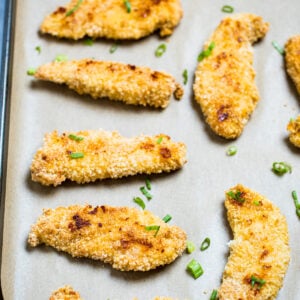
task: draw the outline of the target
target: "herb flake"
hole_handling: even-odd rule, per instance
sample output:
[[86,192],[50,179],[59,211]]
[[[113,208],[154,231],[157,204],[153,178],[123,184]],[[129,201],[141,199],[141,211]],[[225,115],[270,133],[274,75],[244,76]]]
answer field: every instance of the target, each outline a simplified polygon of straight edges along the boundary
[[163,44],[161,44],[157,47],[155,51],[155,55],[156,57],[160,57],[166,52],[167,46],[164,42]]
[[82,4],[83,0],[78,0],[76,4],[73,8],[66,12],[66,15],[67,17],[71,15],[76,11],[77,11],[81,4]]
[[215,47],[215,43],[213,42],[211,42],[209,46],[208,45],[207,49],[202,51],[198,56],[198,62],[204,61],[203,60],[211,55],[213,50]]

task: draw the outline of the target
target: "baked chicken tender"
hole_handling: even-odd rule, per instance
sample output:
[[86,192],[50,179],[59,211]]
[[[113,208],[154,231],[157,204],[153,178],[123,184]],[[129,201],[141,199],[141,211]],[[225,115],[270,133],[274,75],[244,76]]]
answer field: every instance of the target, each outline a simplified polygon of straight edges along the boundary
[[288,267],[290,259],[289,237],[287,223],[285,218],[276,206],[263,196],[241,185],[237,185],[229,190],[226,194],[225,204],[227,211],[228,220],[233,233],[233,240],[230,244],[230,255],[224,272],[221,286],[219,290],[218,295],[220,300],[268,300],[275,299],[278,292],[282,286],[284,277]]
[[293,81],[299,94],[300,94],[300,35],[298,35],[290,38],[285,45],[285,58],[286,68],[287,72]]
[[[89,131],[70,132],[66,132],[59,135],[57,131],[45,135],[43,147],[38,150],[33,159],[31,167],[31,172],[32,180],[40,183],[44,185],[51,185],[55,186],[59,185],[67,179],[81,184],[109,178],[119,178],[127,176],[145,173],[146,174],[169,172],[181,168],[186,162],[186,148],[185,144],[178,142],[173,142],[169,136],[162,134],[151,136],[140,135],[136,137],[130,138],[123,137],[117,131],[109,132],[102,130],[87,130]],[[72,139],[71,137],[80,138],[80,141]]]
[[[178,227],[169,225],[148,211],[139,210],[135,208],[123,207],[99,206],[93,207],[90,205],[83,206],[77,205],[66,207],[59,207],[55,209],[45,209],[42,215],[32,227],[28,239],[29,246],[35,247],[41,244],[45,244],[58,250],[66,252],[70,254],[74,257],[83,257],[101,261],[111,264],[113,268],[123,271],[148,271],[164,265],[169,264],[182,254],[186,247],[186,235],[184,231]],[[160,226],[159,230],[147,230],[148,226]]]
[[74,290],[71,286],[67,285],[63,287],[58,289],[59,290],[54,291],[49,299],[50,300],[83,300],[78,292],[74,291]]
[[259,94],[255,82],[255,72],[253,68],[253,51],[251,45],[260,39],[264,37],[269,27],[268,23],[265,23],[261,17],[251,14],[239,14],[223,19],[204,47],[207,51],[210,46],[211,53],[198,63],[195,75],[194,90],[195,99],[200,105],[207,123],[216,134],[227,139],[233,139],[239,137],[243,129],[255,107],[259,99]]
[[149,106],[160,108],[165,108],[169,103],[172,93],[176,99],[180,99],[183,95],[183,89],[179,83],[177,83],[174,77],[164,72],[154,71],[147,67],[139,67],[132,65],[115,62],[103,61],[99,61],[88,59],[78,60],[57,62],[53,62],[40,66],[35,73],[35,78],[60,84],[64,84],[81,95],[84,94],[90,94],[94,99],[101,98],[107,98],[111,100],[123,102],[127,104]]
[[[40,31],[47,34],[61,38],[77,40],[87,36],[94,38],[105,38],[119,40],[136,40],[149,35],[158,30],[161,37],[167,36],[172,34],[174,29],[179,23],[183,15],[182,7],[179,0],[130,0],[130,12],[123,0],[86,0],[77,5],[78,0],[73,0],[64,7],[58,7],[53,13],[46,17],[41,26]],[[73,10],[73,13],[69,13]]]

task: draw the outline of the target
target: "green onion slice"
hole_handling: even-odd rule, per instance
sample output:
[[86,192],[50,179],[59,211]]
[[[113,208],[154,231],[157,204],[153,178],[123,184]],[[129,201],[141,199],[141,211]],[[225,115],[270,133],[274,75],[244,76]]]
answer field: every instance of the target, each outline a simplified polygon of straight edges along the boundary
[[134,196],[133,201],[137,204],[144,210],[146,206],[145,205],[144,201],[139,197],[135,197]]
[[200,264],[194,259],[192,259],[187,266],[187,269],[188,271],[194,278],[195,279],[199,278],[204,272]]
[[296,191],[292,191],[292,198],[293,198],[296,210],[296,213],[299,218],[300,218],[300,205]]
[[237,152],[237,147],[235,146],[232,146],[228,147],[228,148],[226,152],[227,155],[230,156],[234,156]]
[[160,57],[166,52],[167,46],[167,45],[163,43],[164,44],[159,45],[155,51],[155,55],[156,57]]
[[207,238],[205,238],[200,247],[200,250],[203,251],[207,250],[210,246],[210,240],[207,236]]
[[272,166],[272,170],[275,174],[280,175],[282,175],[286,173],[292,173],[292,169],[291,165],[287,164],[289,163],[283,162],[274,162]]
[[171,215],[167,214],[163,219],[164,222],[167,223],[170,221],[171,221],[172,217]]
[[218,291],[217,290],[213,290],[210,297],[210,300],[217,300]]
[[117,43],[113,44],[110,48],[109,51],[111,54],[115,52],[117,50],[118,46],[118,44]]
[[151,195],[147,189],[143,186],[144,187],[140,187],[140,190],[142,193],[147,199],[147,200],[151,200],[153,196]]
[[284,55],[285,53],[284,47],[283,49],[276,41],[272,41],[272,46],[277,50],[279,54]]
[[200,62],[205,58],[209,57],[212,53],[212,52],[215,47],[215,43],[213,42],[211,42],[211,43],[206,50],[203,50],[198,56],[198,62]]
[[93,39],[89,38],[87,38],[83,41],[84,45],[90,46],[93,46],[94,42]]
[[159,137],[156,142],[157,144],[161,144],[161,143],[163,139],[163,137]]
[[70,155],[71,158],[74,159],[83,158],[84,157],[84,153],[80,152],[72,152]]
[[250,280],[251,284],[252,288],[253,287],[257,284],[258,285],[258,289],[260,289],[266,282],[265,280],[258,278],[252,275]]
[[189,241],[187,241],[186,246],[186,251],[189,255],[190,254],[195,250],[195,244],[193,242]]
[[234,12],[234,8],[232,6],[228,5],[224,5],[222,8],[222,12],[229,13],[233,13]]
[[27,71],[27,75],[31,76],[35,75],[36,71],[36,68],[29,68]]
[[152,186],[151,185],[150,179],[148,178],[146,178],[145,183],[147,189],[150,190],[151,190]]
[[83,1],[84,0],[78,0],[77,3],[73,8],[66,12],[66,16],[70,16],[71,15],[77,10],[78,10],[79,7]]
[[40,46],[36,46],[35,49],[38,53],[39,55],[41,52],[41,47]]
[[187,69],[185,69],[182,74],[183,78],[183,82],[185,86],[186,85],[188,81],[188,73]]
[[84,139],[84,137],[82,137],[72,134],[71,133],[68,137],[72,140],[80,142],[79,141],[85,140]]
[[155,232],[154,236],[156,237],[158,233],[159,229],[160,231],[160,226],[158,225],[151,225],[149,226],[145,226],[145,229],[148,231],[155,231]]
[[54,61],[57,62],[63,62],[68,60],[68,57],[66,55],[62,54],[56,56]]
[[228,196],[232,199],[240,203],[244,203],[245,201],[245,199],[243,197],[243,193],[239,191],[236,192],[230,191],[227,193],[227,197]]
[[128,0],[124,0],[124,4],[126,8],[128,14],[129,13],[131,12],[131,4]]

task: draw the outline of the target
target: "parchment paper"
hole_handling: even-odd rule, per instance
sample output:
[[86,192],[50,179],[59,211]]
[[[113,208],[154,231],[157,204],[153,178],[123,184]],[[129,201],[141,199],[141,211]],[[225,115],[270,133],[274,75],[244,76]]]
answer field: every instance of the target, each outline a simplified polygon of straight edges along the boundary
[[[242,184],[266,196],[278,206],[287,218],[290,234],[291,262],[278,299],[300,299],[299,281],[300,277],[300,249],[299,245],[300,221],[297,217],[291,195],[292,190],[300,190],[299,152],[287,140],[286,124],[300,112],[299,99],[291,82],[287,77],[284,68],[283,58],[270,44],[274,40],[283,45],[290,36],[300,33],[299,0],[282,1],[278,0],[268,1],[255,0],[249,1],[199,1],[183,0],[184,18],[172,36],[162,40],[155,34],[140,41],[121,43],[114,54],[108,53],[113,41],[97,40],[93,46],[86,46],[81,42],[69,42],[39,35],[38,29],[44,17],[66,1],[53,0],[49,1],[24,0],[18,1],[15,35],[11,104],[4,235],[1,277],[4,298],[17,300],[48,299],[52,291],[66,284],[72,285],[86,300],[101,299],[151,299],[155,296],[168,296],[180,299],[208,299],[212,290],[219,287],[222,274],[228,255],[228,243],[232,237],[224,209],[224,191],[238,183]],[[162,217],[169,212],[173,217],[171,223],[182,227],[198,248],[192,255],[185,254],[170,265],[147,273],[122,272],[113,270],[111,266],[85,259],[74,259],[49,247],[27,248],[27,238],[31,224],[35,222],[43,209],[74,204],[137,206],[131,201],[134,196],[140,195],[139,189],[144,183],[145,175],[113,181],[109,180],[86,185],[66,184],[56,188],[43,186],[30,180],[29,168],[35,151],[41,146],[44,134],[56,130],[98,129],[115,130],[126,136],[163,133],[170,135],[174,140],[186,142],[188,149],[188,162],[181,171],[159,176],[151,176],[154,197],[152,201],[147,203],[147,209]],[[258,14],[270,23],[270,30],[265,39],[254,47],[256,79],[261,99],[242,135],[238,140],[229,142],[215,136],[204,122],[200,109],[194,101],[192,92],[193,74],[197,64],[197,56],[202,49],[202,45],[223,18],[229,15],[220,10],[224,4],[233,5],[236,13],[249,12]],[[138,65],[144,65],[171,73],[182,83],[182,71],[188,68],[189,78],[184,97],[179,103],[173,99],[166,110],[158,110],[128,106],[103,100],[96,101],[87,96],[80,96],[63,86],[35,81],[26,75],[27,69],[53,60],[59,54],[65,54],[71,59],[93,57],[97,59],[117,61]],[[186,273],[186,265],[193,257],[203,265],[204,275],[196,281]],[[288,161],[293,167],[293,173],[279,177],[271,172],[273,161]],[[167,51],[161,58],[155,57],[154,51],[161,42],[167,42]],[[207,237],[211,238],[211,247],[205,252],[199,252],[200,243]],[[225,156],[226,148],[231,145],[237,145],[238,153],[232,157]],[[35,51],[35,46],[41,46],[41,54]]]

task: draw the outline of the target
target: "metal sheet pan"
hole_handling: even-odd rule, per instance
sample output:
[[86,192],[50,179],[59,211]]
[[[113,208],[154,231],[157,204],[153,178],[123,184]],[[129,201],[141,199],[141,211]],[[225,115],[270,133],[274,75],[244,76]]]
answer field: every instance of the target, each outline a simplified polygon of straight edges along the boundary
[[[290,36],[299,33],[300,1],[229,1],[183,1],[184,17],[180,25],[169,39],[161,40],[156,34],[136,42],[120,43],[115,54],[108,53],[113,41],[97,40],[91,48],[80,42],[69,42],[39,35],[38,28],[44,16],[66,1],[58,0],[42,2],[35,0],[9,2],[15,9],[17,18],[13,19],[14,38],[6,44],[5,77],[11,85],[5,84],[2,94],[5,107],[2,116],[2,132],[3,152],[4,164],[2,168],[2,209],[5,204],[2,252],[1,283],[4,299],[48,299],[52,291],[65,284],[69,284],[79,291],[84,299],[150,299],[159,294],[180,299],[208,299],[211,290],[218,287],[228,255],[228,242],[232,238],[224,210],[224,191],[238,182],[265,195],[279,207],[288,220],[292,253],[290,266],[278,299],[300,299],[300,293],[297,282],[300,278],[300,267],[299,224],[290,194],[293,189],[300,189],[299,152],[287,142],[286,123],[299,113],[299,99],[292,84],[285,74],[283,58],[270,44],[274,39],[282,46]],[[145,273],[119,272],[104,264],[84,259],[76,259],[47,247],[28,249],[26,241],[31,225],[41,213],[43,208],[83,203],[135,206],[131,199],[139,193],[139,187],[144,184],[144,175],[114,181],[108,180],[87,185],[65,184],[56,188],[47,188],[31,181],[29,171],[32,158],[37,148],[41,146],[44,133],[56,130],[98,129],[115,130],[126,136],[164,132],[176,140],[186,142],[188,149],[188,162],[182,170],[168,175],[151,176],[154,198],[146,207],[162,218],[167,212],[173,216],[172,222],[185,229],[190,239],[199,245],[207,235],[211,240],[211,247],[203,253],[197,250],[191,255],[186,254],[167,267]],[[251,12],[262,16],[270,23],[271,28],[265,39],[255,46],[255,66],[261,99],[242,135],[238,140],[230,142],[217,138],[204,123],[200,110],[193,100],[192,89],[193,73],[197,63],[196,59],[204,42],[226,14],[220,11],[224,4],[233,5],[236,12]],[[72,59],[91,57],[98,59],[120,61],[137,65],[146,65],[158,70],[165,70],[181,81],[183,69],[189,69],[189,79],[182,102],[172,101],[169,107],[162,111],[158,110],[128,106],[103,100],[96,101],[87,96],[80,96],[64,87],[35,81],[26,75],[26,70],[52,60],[58,54],[65,54]],[[200,279],[194,280],[184,271],[190,258],[196,258],[203,266],[205,273]],[[275,176],[270,169],[274,161],[288,161],[293,167],[293,172],[282,177]],[[167,51],[160,59],[154,56],[155,49],[163,41],[167,43]],[[233,157],[227,157],[225,153],[228,146],[235,144],[239,152]],[[9,58],[13,59],[12,73],[8,72]],[[35,46],[41,46],[42,51],[39,55],[35,50]],[[10,135],[6,138],[5,133],[8,129]]]

